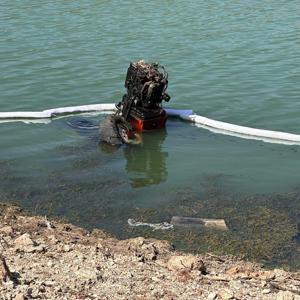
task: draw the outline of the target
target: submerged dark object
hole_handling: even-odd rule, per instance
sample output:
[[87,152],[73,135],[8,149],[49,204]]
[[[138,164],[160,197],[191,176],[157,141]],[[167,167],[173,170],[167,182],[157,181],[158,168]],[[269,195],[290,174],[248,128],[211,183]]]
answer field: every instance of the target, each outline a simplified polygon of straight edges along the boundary
[[117,111],[114,115],[109,116],[100,126],[101,140],[112,145],[118,145],[124,143],[132,143],[139,137],[139,133],[145,131],[164,128],[167,118],[165,110],[161,106],[161,102],[170,100],[169,95],[165,92],[168,85],[168,75],[163,66],[156,63],[145,63],[142,59],[141,61],[130,63],[125,80],[125,86],[127,93],[123,96],[122,101],[116,105]]
[[201,218],[187,217],[173,216],[171,220],[171,224],[177,226],[194,227],[198,227],[198,226],[202,227],[215,228],[215,229],[228,230],[228,228],[226,224],[224,219],[213,219]]
[[120,136],[119,130],[117,126],[117,118],[114,116],[116,115],[109,115],[109,116],[105,118],[105,119],[100,125],[101,140],[104,141],[109,144],[114,145],[121,145],[123,142]]

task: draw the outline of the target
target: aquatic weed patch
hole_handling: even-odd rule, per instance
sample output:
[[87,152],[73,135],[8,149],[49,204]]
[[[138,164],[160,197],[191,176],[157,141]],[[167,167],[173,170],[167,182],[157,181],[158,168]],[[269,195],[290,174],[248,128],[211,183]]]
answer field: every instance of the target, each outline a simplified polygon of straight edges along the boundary
[[[123,238],[132,235],[137,236],[141,235],[151,237],[166,239],[170,241],[181,250],[195,252],[213,252],[219,254],[232,254],[242,256],[248,259],[257,260],[268,265],[282,265],[296,269],[300,268],[299,261],[299,246],[294,239],[298,232],[297,225],[300,208],[299,196],[296,192],[285,194],[244,196],[240,195],[215,193],[216,197],[197,197],[197,192],[191,190],[182,198],[182,191],[178,192],[179,197],[170,205],[162,206],[159,210],[151,209],[140,209],[132,211],[132,217],[137,220],[147,222],[156,222],[169,221],[173,215],[188,216],[204,218],[224,218],[229,228],[229,231],[221,231],[205,228],[181,228],[177,227],[169,231],[154,231],[148,228],[129,228],[121,234]],[[279,205],[279,199],[285,199],[287,196],[290,200],[290,206]],[[290,213],[292,208],[295,213]]]
[[[28,210],[35,213],[63,219],[89,229],[98,228],[105,229],[120,238],[139,236],[151,237],[169,240],[180,250],[197,253],[210,251],[219,254],[232,254],[259,261],[269,265],[283,265],[299,269],[299,246],[294,238],[298,233],[297,225],[299,221],[300,201],[300,194],[297,189],[285,194],[255,194],[249,195],[233,192],[227,185],[229,176],[217,175],[209,175],[205,178],[201,177],[199,186],[193,188],[185,186],[171,188],[168,192],[163,191],[158,202],[145,204],[137,198],[137,193],[131,186],[129,179],[122,177],[120,173],[112,172],[108,173],[104,176],[99,176],[97,172],[97,163],[92,161],[97,158],[96,152],[84,152],[79,156],[76,148],[77,155],[71,157],[66,167],[59,171],[48,172],[47,177],[38,178],[33,181],[25,176],[15,175],[13,164],[3,163],[2,173],[7,174],[0,183],[0,196],[2,200],[15,202],[20,204]],[[173,216],[183,216],[201,218],[216,218],[225,219],[229,231],[223,231],[206,228],[184,228],[175,226],[174,230],[154,231],[146,227],[129,227],[127,221],[130,217],[141,222],[157,223],[165,221],[169,222]],[[73,165],[79,159],[87,162],[77,168]]]

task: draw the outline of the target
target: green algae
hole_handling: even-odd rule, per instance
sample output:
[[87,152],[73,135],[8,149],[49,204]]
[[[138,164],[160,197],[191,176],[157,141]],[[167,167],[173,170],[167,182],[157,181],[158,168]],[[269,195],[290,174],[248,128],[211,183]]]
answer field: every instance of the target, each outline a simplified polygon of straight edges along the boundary
[[0,177],[3,183],[4,182],[11,181],[15,179],[16,177],[14,173],[12,168],[13,162],[14,161],[8,160],[0,160]]
[[[220,174],[201,177],[199,187],[175,187],[171,189],[168,196],[172,200],[145,208],[132,200],[136,197],[129,180],[113,173],[103,177],[97,177],[93,175],[93,170],[97,167],[97,154],[88,152],[86,156],[82,150],[83,163],[75,164],[82,158],[77,155],[71,158],[69,162],[69,168],[49,173],[46,178],[31,182],[25,177],[14,175],[13,168],[14,163],[1,163],[1,174],[5,175],[0,183],[0,200],[5,201],[12,201],[21,205],[31,212],[61,219],[91,229],[96,227],[104,229],[120,238],[139,236],[151,237],[168,240],[178,249],[194,253],[209,252],[220,254],[231,254],[241,256],[247,259],[259,261],[269,266],[284,266],[288,268],[300,269],[299,246],[293,238],[297,233],[297,225],[299,221],[300,201],[300,193],[298,189],[284,194],[254,194],[250,195],[235,193],[225,185],[228,176]],[[155,231],[146,227],[130,227],[127,223],[128,218],[133,218],[138,221],[149,222],[153,223],[171,220],[173,215],[207,218],[224,218],[229,228],[228,232],[204,228],[184,228],[176,227],[172,230],[162,231]],[[92,173],[87,177],[83,176],[88,170]],[[77,176],[73,175],[75,169]]]
[[[220,193],[215,188],[212,196],[211,192],[202,198],[196,196],[196,192],[190,191],[183,196],[180,190],[178,197],[171,205],[167,205],[158,209],[141,209],[133,211],[131,217],[139,221],[148,222],[170,221],[173,215],[208,218],[224,218],[229,228],[227,232],[203,228],[193,229],[176,227],[170,231],[153,231],[147,228],[130,228],[121,236],[124,238],[132,235],[137,236],[141,235],[149,237],[166,239],[173,243],[178,249],[196,253],[209,251],[218,254],[231,254],[241,256],[245,258],[262,262],[266,265],[273,266],[279,265],[295,269],[300,269],[299,246],[293,239],[297,234],[297,222],[299,222],[299,213],[300,209],[299,194],[295,192],[285,194],[263,195],[252,195],[246,196]],[[289,198],[289,205],[283,205],[282,200]]]
[[[208,251],[218,254],[231,254],[241,256],[248,259],[255,260],[271,265],[280,265],[289,266],[289,257],[293,256],[298,247],[293,238],[297,233],[296,223],[291,220],[288,215],[265,207],[258,207],[246,212],[232,210],[232,214],[228,214],[225,219],[229,226],[229,231],[221,231],[203,228],[193,229],[175,227],[174,230],[166,231],[153,231],[146,228],[141,229],[139,228],[129,229],[129,234],[122,237],[133,235],[138,236],[142,234],[143,236],[166,239],[173,243],[177,248],[185,251],[199,253]],[[150,211],[138,212],[143,216],[143,221],[150,221],[157,218],[152,210]],[[291,266],[296,269],[300,267],[299,264]],[[159,216],[164,215],[161,210]],[[205,215],[197,215],[203,217]]]

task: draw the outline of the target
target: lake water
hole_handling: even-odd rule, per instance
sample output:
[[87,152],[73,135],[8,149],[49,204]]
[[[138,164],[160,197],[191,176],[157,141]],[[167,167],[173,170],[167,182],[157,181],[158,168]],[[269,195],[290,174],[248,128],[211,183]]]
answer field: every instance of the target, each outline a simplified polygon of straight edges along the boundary
[[[56,107],[100,103],[114,103],[120,100],[124,92],[124,79],[129,62],[134,60],[159,61],[169,72],[170,107],[192,109],[196,113],[215,119],[245,126],[300,133],[300,34],[300,1],[150,1],[41,1],[31,0],[15,1],[1,0],[0,19],[0,111],[39,110]],[[184,122],[169,119],[166,130],[144,135],[142,145],[134,147],[123,147],[114,150],[98,145],[98,130],[77,130],[69,126],[67,122],[76,122],[79,118],[99,124],[105,115],[72,117],[55,120],[48,124],[0,123],[0,200],[17,202],[30,211],[62,218],[88,228],[103,228],[122,238],[140,235],[169,239],[177,248],[197,252],[206,251],[237,254],[269,264],[300,268],[299,230],[300,216],[300,147],[272,144],[215,134]],[[173,215],[213,218],[224,218],[230,230],[224,232],[213,230],[179,228],[169,231],[152,231],[146,228],[132,228],[127,225],[127,218],[151,222],[169,221]]]

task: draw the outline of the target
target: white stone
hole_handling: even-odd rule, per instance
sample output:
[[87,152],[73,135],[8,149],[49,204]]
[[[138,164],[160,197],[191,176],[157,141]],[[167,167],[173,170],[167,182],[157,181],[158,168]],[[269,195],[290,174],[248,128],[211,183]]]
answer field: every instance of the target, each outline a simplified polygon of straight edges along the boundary
[[210,293],[207,298],[207,300],[213,300],[217,298],[217,294],[215,293]]
[[276,296],[276,300],[295,300],[294,295],[294,294],[288,291],[280,291]]
[[269,289],[263,289],[262,292],[263,294],[267,294],[271,293],[271,290]]
[[231,291],[227,289],[226,290],[222,290],[218,292],[219,297],[224,300],[226,300],[233,299],[234,297],[234,293]]

